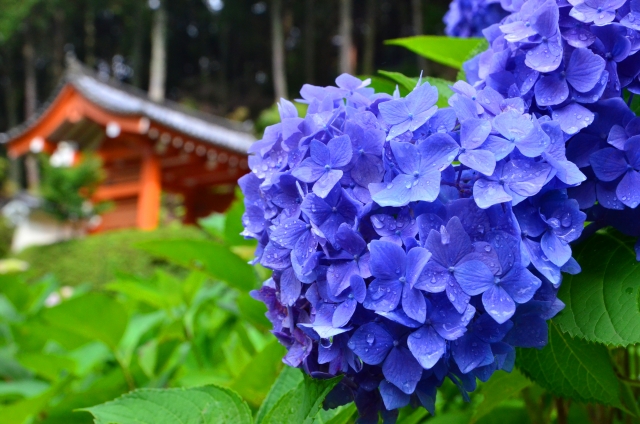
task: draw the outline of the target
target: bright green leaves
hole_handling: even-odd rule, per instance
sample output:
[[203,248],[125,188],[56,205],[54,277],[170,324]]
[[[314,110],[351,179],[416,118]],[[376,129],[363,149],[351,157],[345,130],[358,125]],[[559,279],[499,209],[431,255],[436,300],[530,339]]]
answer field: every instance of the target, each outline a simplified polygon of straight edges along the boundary
[[289,367],[285,367],[277,378],[264,401],[257,412],[256,420],[256,424],[261,424],[265,416],[282,397],[297,387],[303,380],[302,372],[298,369]]
[[94,293],[74,298],[50,309],[45,309],[42,314],[43,319],[51,326],[89,340],[98,340],[115,350],[127,326],[128,314],[123,305],[112,298],[102,294]]
[[559,294],[560,299],[567,305],[554,321],[561,331],[568,333],[572,336],[608,345],[626,346],[630,344],[640,343],[640,314],[637,297],[640,293],[640,265],[636,260],[633,240],[614,231],[595,233],[587,240],[574,248],[574,256],[582,268],[582,272],[576,276],[565,275]]
[[556,324],[551,322],[549,326],[549,341],[547,346],[540,350],[532,349],[519,349],[516,357],[517,363],[521,371],[537,383],[555,395],[584,402],[593,402],[616,406],[621,406],[619,391],[619,382],[611,362],[607,348],[603,345],[599,345],[572,338],[566,333],[562,333]]
[[251,412],[245,402],[236,394],[230,390],[210,385],[201,387],[188,389],[166,389],[162,390],[148,389],[136,390],[113,401],[100,405],[85,409],[94,416],[96,424],[167,424],[186,423],[213,424],[252,424]]
[[[438,98],[437,107],[448,107],[448,99],[453,95],[453,91],[448,87],[454,83],[439,78],[429,77],[423,77],[423,82],[427,82],[438,89]],[[418,78],[411,78],[397,72],[379,71],[379,74],[396,83],[401,91],[401,94],[405,95],[414,89],[418,81]],[[396,87],[392,85],[393,88],[389,94],[391,94]]]
[[416,36],[412,37],[388,40],[385,43],[389,45],[395,45],[404,47],[422,56],[442,64],[452,67],[456,69],[460,69],[469,56],[470,53],[475,50],[484,39],[478,38],[457,38],[442,36]]
[[[167,389],[159,390],[147,389],[135,390],[110,402],[84,409],[95,417],[95,424],[162,424],[166,423],[233,424],[250,424],[254,423],[249,407],[237,393],[232,390],[211,385],[186,389]],[[285,368],[277,379],[256,415],[255,424],[277,424],[288,423],[311,424],[347,424],[356,411],[353,405],[327,411],[320,410],[325,397],[341,379],[337,378],[329,380],[317,380],[303,375],[299,369]],[[243,378],[261,379],[260,375],[252,376],[246,374]],[[262,361],[266,369],[266,361]]]
[[241,371],[230,386],[234,390],[252,405],[259,406],[267,394],[269,387],[268,383],[274,381],[283,367],[282,358],[285,354],[285,348],[278,341],[274,339],[255,356]]
[[256,276],[251,266],[244,260],[232,252],[227,246],[217,242],[206,240],[160,240],[162,241],[144,242],[136,246],[148,253],[168,260],[178,265],[193,269],[200,270],[215,278],[243,291],[247,291],[256,288],[257,284]]
[[484,400],[478,405],[470,422],[474,423],[491,412],[503,402],[510,397],[518,393],[525,388],[531,385],[531,382],[517,370],[513,370],[510,374],[503,371],[496,372],[487,383],[483,384],[481,390]]
[[325,397],[340,380],[340,378],[335,378],[328,380],[317,380],[305,375],[303,381],[299,383],[297,387],[287,393],[278,400],[270,411],[266,413],[262,423],[267,424],[294,423],[305,424],[309,424],[313,423],[313,419],[319,410]]

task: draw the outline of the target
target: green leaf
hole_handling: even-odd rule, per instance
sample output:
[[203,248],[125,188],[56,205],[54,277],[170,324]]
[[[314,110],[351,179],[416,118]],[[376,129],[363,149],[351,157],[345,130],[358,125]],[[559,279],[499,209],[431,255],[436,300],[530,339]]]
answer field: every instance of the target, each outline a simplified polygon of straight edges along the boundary
[[[453,91],[448,87],[454,83],[439,78],[429,77],[423,77],[423,80],[436,87],[438,91],[438,98],[437,107],[448,107],[448,99],[453,95]],[[416,86],[419,78],[414,78],[408,77],[401,73],[385,71],[380,70],[379,73],[395,82],[408,93],[412,91]]]
[[[341,406],[337,408],[328,410],[320,410],[316,417],[313,421],[313,424],[348,424],[352,422],[352,417],[356,414],[357,410],[355,405],[353,402],[349,404]],[[404,422],[401,424],[405,424]]]
[[256,288],[257,280],[251,266],[238,256],[233,253],[225,246],[217,242],[205,240],[179,240],[165,240],[137,243],[136,247],[155,256],[161,257],[179,265],[192,269],[200,270],[207,273],[213,278],[221,280],[242,291],[246,291]]
[[264,401],[257,412],[255,423],[257,424],[261,424],[265,416],[281,398],[300,384],[303,380],[303,374],[299,369],[290,367],[284,367],[283,369],[269,391]]
[[491,412],[503,402],[510,397],[518,393],[523,389],[532,383],[518,371],[514,370],[510,373],[499,371],[493,374],[487,383],[483,383],[481,392],[485,399],[477,406],[470,422],[474,423]]
[[93,293],[83,296],[76,297],[64,302],[57,306],[50,309],[43,310],[42,315],[50,326],[62,329],[88,339],[101,341],[115,351],[120,340],[125,331],[128,322],[127,311],[122,304],[110,297],[102,294]]
[[404,47],[422,56],[442,64],[458,69],[460,69],[465,60],[469,55],[484,39],[482,38],[458,38],[442,36],[416,36],[412,37],[395,39],[384,41],[388,45],[395,45]]
[[7,405],[0,406],[0,416],[2,424],[23,424],[38,414],[47,407],[52,398],[56,396],[68,383],[70,379],[65,379],[60,381],[38,396],[26,399]]
[[547,346],[540,350],[534,349],[519,349],[516,356],[519,369],[528,377],[553,394],[582,402],[593,402],[620,407],[621,403],[619,399],[619,384],[606,347],[581,340],[572,338],[567,334],[561,332],[556,324],[552,321],[549,325],[549,340]]
[[221,424],[248,424],[252,422],[251,413],[245,402],[235,393],[227,389],[211,385],[196,388],[184,389],[180,388],[170,389],[144,389],[136,390],[107,403],[84,409],[92,414],[95,419],[95,424],[171,424],[178,423]]
[[160,270],[156,270],[156,274],[151,280],[131,279],[122,279],[109,283],[104,287],[108,290],[120,293],[125,295],[129,298],[149,305],[155,308],[162,309],[169,309],[178,306],[182,303],[182,289],[178,280],[174,277]]
[[242,293],[237,297],[236,302],[242,318],[259,328],[266,330],[271,329],[271,322],[266,318],[265,314],[267,311],[266,305],[262,302],[260,302],[251,297],[248,293]]
[[395,82],[390,80],[387,78],[379,76],[362,76],[359,78],[363,79],[370,78],[372,83],[368,86],[374,89],[376,93],[385,93],[391,95],[394,93],[396,86],[398,86],[402,97],[407,95],[409,91],[403,86],[399,86]]
[[13,398],[17,397],[22,398],[28,398],[37,396],[46,391],[50,386],[49,384],[38,380],[22,380],[18,381],[0,381],[0,398],[3,402],[8,398]]
[[443,414],[439,414],[435,416],[427,421],[428,424],[468,424],[471,417],[469,412],[452,411]]
[[244,368],[229,387],[236,392],[249,403],[257,407],[260,405],[267,395],[268,389],[276,379],[283,365],[282,358],[285,353],[285,349],[278,341],[274,339],[255,356]]
[[574,249],[574,256],[582,268],[582,273],[575,275],[566,275],[558,295],[565,304],[565,308],[554,320],[561,331],[568,333],[572,336],[609,345],[626,346],[640,342],[640,314],[637,303],[637,297],[640,292],[640,265],[636,260],[634,248],[635,240],[612,230],[595,234]]
[[398,72],[393,72],[381,70],[378,73],[391,80],[398,84],[408,92],[410,92],[415,88],[417,84],[418,78],[412,78]]
[[63,374],[67,373],[75,373],[76,367],[75,361],[66,357],[59,355],[36,353],[24,353],[18,355],[19,362],[26,368],[31,370],[37,375],[51,381],[58,381]]
[[282,397],[266,415],[262,423],[267,424],[295,423],[304,424],[310,424],[318,412],[326,396],[340,380],[340,378],[335,378],[328,380],[321,380],[313,379],[305,375],[303,381],[294,389],[290,391]]
[[166,315],[164,311],[157,311],[147,314],[134,315],[129,322],[125,332],[119,344],[118,351],[118,356],[122,364],[128,367],[131,363],[131,359],[135,350],[144,334],[161,323],[165,319]]

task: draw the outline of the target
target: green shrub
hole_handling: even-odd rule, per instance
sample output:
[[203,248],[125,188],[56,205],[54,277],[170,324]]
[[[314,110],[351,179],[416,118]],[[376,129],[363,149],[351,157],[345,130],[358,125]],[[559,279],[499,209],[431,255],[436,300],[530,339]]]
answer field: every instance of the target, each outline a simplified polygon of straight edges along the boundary
[[155,258],[133,246],[135,243],[152,240],[175,239],[203,239],[207,236],[195,226],[173,226],[152,231],[143,231],[131,229],[92,235],[85,238],[66,241],[46,246],[37,246],[31,247],[16,255],[16,257],[29,263],[28,277],[32,279],[39,278],[47,274],[54,274],[62,285],[76,286],[85,283],[90,283],[101,286],[113,280],[119,272],[147,277],[154,273],[154,269],[159,267],[169,271],[181,271],[176,266]]

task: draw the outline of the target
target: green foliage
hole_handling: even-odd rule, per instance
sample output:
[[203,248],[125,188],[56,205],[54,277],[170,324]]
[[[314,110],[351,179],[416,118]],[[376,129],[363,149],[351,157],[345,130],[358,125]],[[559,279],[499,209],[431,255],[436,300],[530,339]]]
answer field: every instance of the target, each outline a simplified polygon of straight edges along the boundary
[[172,424],[178,421],[183,423],[218,424],[248,424],[252,422],[251,413],[248,407],[238,395],[227,389],[211,385],[202,387],[187,389],[176,388],[163,390],[143,389],[134,391],[111,402],[84,409],[94,415],[96,424],[107,424],[111,423],[126,424]]
[[51,165],[47,157],[42,155],[42,180],[40,188],[40,192],[43,202],[43,210],[61,221],[80,222],[102,213],[110,206],[104,202],[93,204],[90,200],[105,177],[101,159],[96,156],[85,155],[80,163],[71,167],[58,167]]
[[547,346],[540,350],[532,349],[519,349],[517,353],[517,363],[521,371],[537,383],[555,395],[584,402],[593,402],[620,407],[619,383],[612,364],[606,347],[571,338],[568,334],[561,332],[556,323],[552,322],[549,326],[549,341]]
[[30,268],[26,274],[31,278],[38,278],[47,274],[54,274],[62,285],[75,286],[85,283],[101,286],[114,280],[120,271],[125,271],[130,274],[148,277],[154,274],[156,268],[174,271],[180,269],[132,246],[136,243],[151,240],[163,240],[176,238],[187,239],[203,239],[207,236],[194,227],[185,226],[162,228],[151,232],[147,232],[133,229],[110,232],[44,246],[33,246],[19,253],[16,257],[29,263]]
[[[43,310],[41,316],[47,325],[84,338],[88,341],[95,340],[103,342],[110,348],[115,350],[126,329],[128,319],[127,311],[123,305],[112,298],[98,293],[89,293],[89,294],[71,299],[52,308]],[[105,321],[105,316],[110,318]]]
[[2,12],[0,19],[0,43],[5,41],[11,37],[20,27],[20,25],[28,15],[32,7],[41,0],[0,0],[0,9]]
[[582,266],[582,272],[576,276],[567,275],[562,284],[559,295],[566,305],[558,317],[554,320],[560,329],[574,337],[605,344],[626,346],[640,342],[640,312],[638,308],[637,297],[640,292],[640,265],[636,260],[634,248],[635,240],[612,230],[597,233],[575,248],[574,256]]
[[384,43],[388,45],[395,45],[404,47],[422,56],[437,62],[460,70],[463,64],[473,50],[477,48],[479,44],[486,40],[479,38],[457,38],[442,36],[415,36],[412,37],[388,40]]
[[271,410],[276,403],[286,394],[297,387],[303,380],[302,372],[298,369],[287,367],[285,367],[276,380],[258,411],[256,417],[256,424],[261,424],[263,421],[267,411]]
[[476,408],[472,417],[470,423],[474,423],[483,417],[486,416],[507,399],[529,386],[532,383],[518,371],[514,370],[510,374],[503,371],[496,372],[489,381],[482,386],[481,393],[484,399]]
[[[423,81],[427,82],[438,89],[438,98],[437,107],[448,107],[448,99],[453,95],[453,91],[449,88],[453,83],[440,78],[428,77],[423,77]],[[397,72],[379,71],[380,74],[394,82],[397,83],[403,95],[411,91],[415,88],[419,78],[411,78]]]
[[[112,233],[75,241],[74,265],[86,271],[114,253],[113,241],[119,240],[126,255],[143,255],[149,263],[146,274],[112,272],[110,279],[96,284],[77,284],[90,279],[75,273],[69,287],[61,288],[61,282],[52,276],[26,284],[27,274],[0,274],[0,421],[12,423],[54,424],[97,423],[173,423],[178,415],[186,422],[254,423],[353,424],[356,414],[354,403],[324,411],[323,400],[340,379],[315,380],[281,363],[285,348],[270,334],[264,306],[248,294],[265,275],[247,264],[255,245],[239,236],[242,210],[240,197],[226,215],[217,214],[200,221],[204,231],[184,228],[148,233]],[[446,381],[439,390],[434,418],[423,408],[404,407],[399,414],[398,424],[479,423],[552,424],[565,404],[568,423],[581,423],[593,413],[584,403],[611,405],[630,418],[639,416],[636,383],[619,375],[637,375],[638,370],[624,371],[638,359],[637,338],[639,322],[637,269],[631,240],[614,232],[602,232],[575,249],[576,255],[583,267],[582,275],[566,278],[560,295],[568,307],[549,326],[549,344],[542,350],[522,349],[517,352],[518,369],[510,373],[498,372],[472,395],[471,403],[465,403],[456,385]],[[402,90],[411,90],[417,79],[386,72],[375,80],[396,82]],[[100,249],[93,264],[77,263],[87,248]],[[133,250],[125,243],[138,244],[144,251]],[[105,237],[122,237],[106,244]]]
[[303,381],[299,383],[297,387],[287,393],[278,400],[270,411],[267,412],[262,423],[267,424],[294,423],[300,423],[309,424],[313,423],[313,419],[319,410],[325,397],[338,382],[341,378],[335,378],[328,380],[319,380],[313,379],[305,375]]
[[152,241],[137,243],[137,247],[146,252],[165,259],[176,264],[193,269],[202,271],[214,278],[224,281],[237,288],[247,291],[257,287],[257,279],[252,267],[222,244],[214,241],[204,240],[177,240]]

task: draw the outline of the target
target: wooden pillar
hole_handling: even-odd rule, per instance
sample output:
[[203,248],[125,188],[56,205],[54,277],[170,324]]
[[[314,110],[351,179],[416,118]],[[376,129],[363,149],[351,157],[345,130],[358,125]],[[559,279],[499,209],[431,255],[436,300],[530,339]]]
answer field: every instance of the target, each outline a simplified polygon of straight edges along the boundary
[[158,157],[154,155],[151,147],[147,147],[143,153],[140,176],[140,192],[138,200],[137,217],[137,227],[144,230],[151,230],[156,228],[159,220],[161,197],[161,174],[160,163]]

